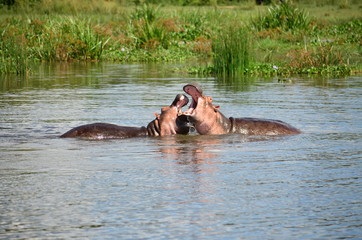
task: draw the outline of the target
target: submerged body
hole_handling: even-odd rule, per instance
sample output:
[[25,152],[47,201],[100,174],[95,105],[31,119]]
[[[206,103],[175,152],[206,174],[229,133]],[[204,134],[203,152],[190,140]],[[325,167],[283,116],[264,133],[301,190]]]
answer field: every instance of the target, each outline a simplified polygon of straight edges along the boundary
[[122,126],[106,123],[95,123],[79,126],[72,129],[60,136],[62,138],[78,138],[101,139],[126,138],[145,136],[162,136],[178,134],[187,134],[189,130],[187,119],[185,116],[178,116],[179,113],[182,107],[188,103],[188,98],[182,94],[178,94],[173,102],[170,106],[161,108],[161,114],[155,114],[156,118],[147,125],[147,127],[138,127]]
[[219,110],[219,106],[212,105],[212,97],[204,96],[200,87],[197,83],[192,83],[183,87],[185,92],[192,96],[192,102],[189,109],[184,114],[188,116],[190,121],[194,126],[200,135],[211,134],[229,134],[234,133],[246,135],[278,135],[299,134],[301,131],[290,125],[282,121],[269,119],[247,118],[232,118],[234,117],[226,118]]
[[137,127],[121,126],[113,124],[105,123],[91,123],[93,124],[88,124],[76,127],[67,132],[59,137],[66,138],[84,138],[103,139],[122,138],[126,138],[142,136],[148,136],[147,127]]
[[227,133],[235,133],[249,135],[281,135],[298,134],[302,132],[289,124],[279,120],[268,119],[250,118],[234,118],[230,117],[229,119],[231,123],[231,128]]

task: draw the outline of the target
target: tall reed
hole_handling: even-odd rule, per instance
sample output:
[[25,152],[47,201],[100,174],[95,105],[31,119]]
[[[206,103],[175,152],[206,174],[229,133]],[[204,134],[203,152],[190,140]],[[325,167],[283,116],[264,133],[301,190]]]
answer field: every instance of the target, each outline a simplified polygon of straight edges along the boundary
[[246,30],[242,27],[237,27],[231,26],[221,31],[215,40],[213,40],[212,45],[213,56],[214,72],[218,75],[222,75],[233,76],[245,73],[245,72],[249,65],[250,59],[250,50],[248,34]]

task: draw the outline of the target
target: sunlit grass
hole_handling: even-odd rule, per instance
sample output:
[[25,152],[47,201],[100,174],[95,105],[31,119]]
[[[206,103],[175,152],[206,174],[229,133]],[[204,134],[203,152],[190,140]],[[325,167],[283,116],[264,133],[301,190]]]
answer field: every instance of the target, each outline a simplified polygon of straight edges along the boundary
[[[246,72],[270,69],[273,74],[277,68],[269,68],[277,65],[279,73],[283,68],[316,69],[340,66],[356,68],[361,61],[362,15],[355,9],[362,9],[358,4],[352,1],[342,8],[338,2],[333,6],[320,2],[313,1],[307,5],[295,5],[302,10],[297,12],[292,9],[286,11],[290,16],[276,14],[276,6],[257,6],[252,2],[228,6],[221,5],[217,6],[190,7],[149,5],[128,6],[120,1],[84,1],[59,1],[47,0],[48,4],[30,7],[26,5],[10,10],[6,8],[0,9],[0,72],[24,73],[29,71],[32,62],[49,61],[92,61],[147,62],[183,61],[199,59],[204,62],[210,60],[204,72],[224,72],[228,74],[234,72]],[[281,21],[287,17],[291,19],[296,18],[289,23]],[[252,47],[242,49],[241,45],[248,46],[246,38]],[[243,29],[243,35],[238,36],[238,28]],[[235,30],[228,32],[231,26]],[[319,7],[321,12],[316,12]]]
[[286,1],[281,2],[283,3],[278,4],[274,4],[269,7],[267,13],[261,14],[255,18],[251,21],[254,28],[258,30],[271,29],[276,29],[278,28],[284,31],[289,31],[304,30],[308,29],[311,19],[306,11],[298,8],[294,5]]

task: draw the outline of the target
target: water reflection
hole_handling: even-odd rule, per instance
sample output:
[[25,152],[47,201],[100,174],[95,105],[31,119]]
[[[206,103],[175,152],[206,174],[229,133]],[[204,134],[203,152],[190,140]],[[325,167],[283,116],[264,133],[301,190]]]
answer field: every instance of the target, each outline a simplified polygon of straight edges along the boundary
[[[172,69],[178,66],[176,65],[142,64],[123,65],[117,64],[105,64],[104,63],[42,63],[34,68],[34,73],[26,76],[12,75],[0,75],[0,92],[18,89],[33,88],[48,89],[56,87],[67,88],[77,88],[87,86],[96,88],[108,84],[123,84],[132,82],[145,83],[158,83],[163,79],[167,78],[166,85],[174,75],[174,80],[178,80],[182,81],[184,77],[180,74],[172,73]],[[268,77],[246,76],[217,78],[210,77],[206,78],[202,78],[187,76],[188,81],[181,84],[185,84],[191,81],[196,80],[201,82],[206,81],[215,81],[217,88],[235,92],[256,91],[255,85],[263,83],[276,83],[281,85],[302,84],[309,86],[340,88],[359,86],[358,77],[342,77],[334,78],[323,76],[304,76],[282,77],[283,76]]]
[[[35,73],[28,76],[8,75],[0,75],[0,92],[4,92],[12,90],[31,89],[48,89],[55,88],[70,89],[86,87],[97,88],[106,87],[110,85],[135,84],[143,85],[156,84],[168,85],[170,82],[179,80],[182,84],[187,83],[189,80],[182,82],[185,77],[181,75],[172,72],[174,65],[140,64],[133,64],[129,65],[93,63],[55,63],[53,64],[43,63],[34,70]],[[192,76],[186,75],[186,79],[203,81],[203,78],[195,78]],[[178,89],[181,93],[182,88]]]
[[189,163],[197,164],[202,163],[206,160],[211,160],[214,158],[218,157],[218,154],[214,152],[210,152],[210,149],[214,148],[218,148],[221,141],[217,138],[213,138],[209,136],[172,136],[170,137],[164,137],[160,139],[159,147],[163,157],[175,161],[179,164],[191,164]]
[[254,90],[253,86],[256,82],[261,80],[267,82],[273,81],[272,80],[272,78],[261,78],[254,76],[239,76],[237,77],[219,77],[215,79],[218,87],[222,89],[226,89],[228,91],[242,91],[242,92],[246,91],[250,91]]
[[316,87],[331,88],[340,88],[361,87],[359,77],[351,76],[329,77],[331,76],[309,76],[304,75],[302,76],[294,76],[288,77],[278,76],[268,77],[246,76],[233,77],[215,78],[216,85],[220,90],[224,90],[234,92],[243,92],[256,91],[258,86],[266,84],[274,84],[282,86],[299,85]]
[[214,171],[218,170],[211,165],[220,163],[220,156],[224,155],[226,150],[225,145],[231,145],[237,144],[237,145],[249,143],[256,143],[265,141],[276,144],[280,141],[283,141],[294,136],[253,136],[227,135],[212,136],[208,135],[198,135],[194,132],[192,135],[182,136],[184,135],[168,136],[155,139],[155,143],[159,146],[157,151],[162,155],[155,158],[166,159],[180,165],[189,165],[194,173],[214,172]]

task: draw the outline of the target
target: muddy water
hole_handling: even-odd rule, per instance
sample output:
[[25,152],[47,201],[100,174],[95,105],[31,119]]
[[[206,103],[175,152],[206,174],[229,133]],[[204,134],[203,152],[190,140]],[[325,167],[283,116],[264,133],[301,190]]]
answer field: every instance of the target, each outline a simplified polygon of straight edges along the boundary
[[[121,65],[117,64],[89,65],[72,64],[39,67],[28,79],[13,77],[0,79],[0,239],[7,239],[262,239],[362,239],[362,136],[361,77],[301,78],[253,78],[238,83],[202,78],[170,72],[170,66]],[[211,95],[226,116],[271,118],[285,121],[301,129],[302,135],[282,137],[200,136],[193,132],[190,136],[179,136],[96,141],[57,138],[63,133],[73,127],[92,122],[106,122],[129,126],[145,126],[163,106],[169,105],[185,84],[192,81],[201,82],[205,95]]]

